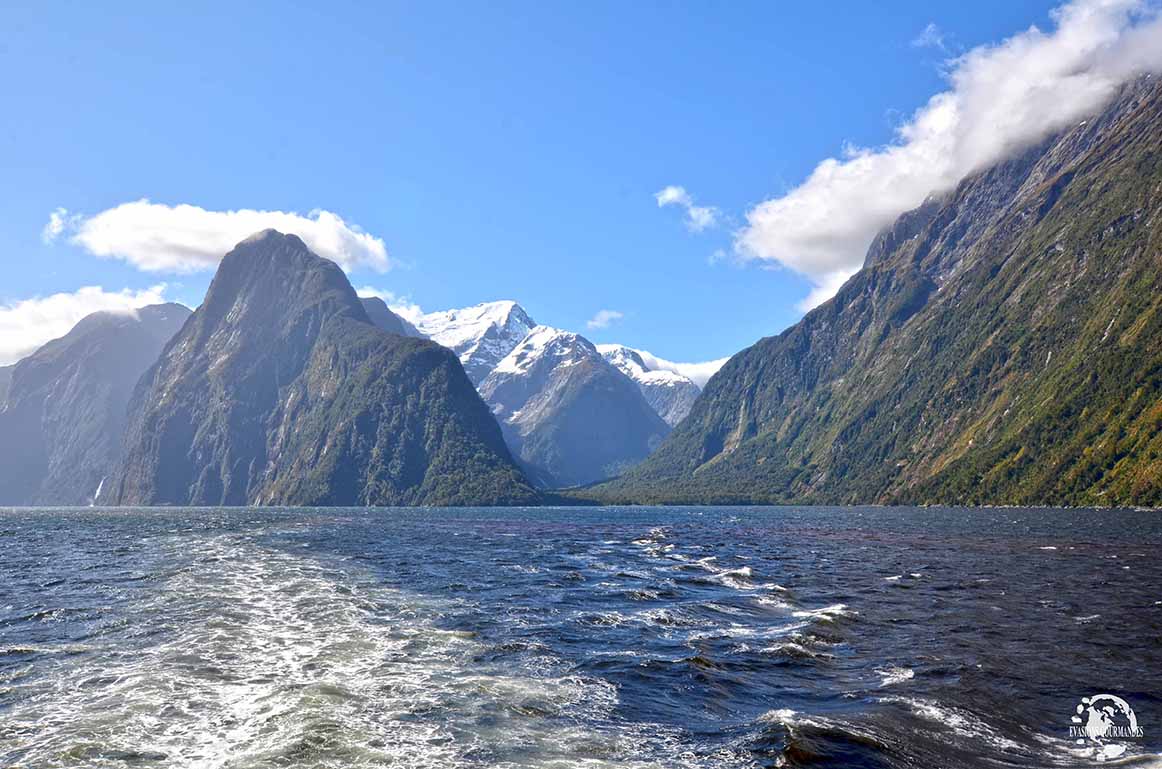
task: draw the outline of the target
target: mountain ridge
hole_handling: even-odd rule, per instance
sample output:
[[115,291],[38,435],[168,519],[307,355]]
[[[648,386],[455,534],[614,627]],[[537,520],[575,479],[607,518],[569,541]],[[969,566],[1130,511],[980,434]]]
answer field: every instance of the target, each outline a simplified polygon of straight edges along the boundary
[[190,315],[190,310],[178,304],[151,305],[129,312],[96,312],[85,317],[64,336],[49,342],[9,368],[10,381],[0,407],[0,504],[88,505],[116,462],[128,403],[137,380]]
[[1162,283],[1160,209],[1162,181],[1162,85],[1146,76],[1126,86],[1103,112],[962,181],[955,189],[902,216],[874,240],[864,267],[832,298],[790,328],[734,355],[706,385],[688,417],[650,458],[615,481],[584,491],[601,502],[739,503],[1162,504],[1162,435],[1159,399],[1162,359],[1145,341],[1162,330],[1162,314],[1154,287]]
[[490,372],[479,388],[500,423],[510,446],[530,475],[543,486],[558,487],[579,485],[612,476],[625,467],[645,457],[670,429],[646,401],[636,384],[602,357],[591,342],[578,334],[538,325]]
[[391,311],[387,304],[382,298],[374,296],[360,296],[359,300],[369,319],[375,326],[389,333],[410,337],[425,338],[414,325],[399,315]]
[[540,499],[513,463],[498,428],[453,353],[432,342],[388,333],[375,326],[339,266],[312,253],[298,237],[268,230],[246,239],[223,258],[202,304],[139,383],[134,393],[122,462],[101,500],[115,504],[272,505],[325,505],[528,504]]
[[596,345],[598,351],[612,364],[636,383],[650,405],[667,424],[673,427],[685,418],[702,389],[688,377],[675,371],[651,367],[641,351],[619,344]]
[[415,327],[428,338],[456,352],[472,382],[478,386],[495,366],[537,325],[519,304],[510,299],[477,304],[470,307],[440,311],[423,315],[417,319]]

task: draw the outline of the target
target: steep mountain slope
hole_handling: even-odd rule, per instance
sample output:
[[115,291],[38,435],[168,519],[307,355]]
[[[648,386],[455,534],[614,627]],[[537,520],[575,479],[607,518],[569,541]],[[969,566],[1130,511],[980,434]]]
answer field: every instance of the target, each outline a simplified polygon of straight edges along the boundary
[[85,317],[64,337],[51,341],[9,369],[11,382],[0,410],[0,504],[82,505],[91,503],[97,489],[115,464],[129,399],[136,381],[155,361],[166,342],[179,330],[191,312],[179,304],[149,306],[132,313],[99,312]]
[[360,297],[359,300],[373,325],[387,332],[403,336],[422,338],[423,336],[411,323],[391,311],[383,300],[377,297]]
[[1162,504],[1162,261],[1162,86],[1155,77],[1128,84],[1104,113],[965,180],[952,192],[904,216],[871,246],[865,267],[832,298],[793,327],[734,356],[708,383],[689,416],[653,456],[622,478],[591,491],[603,501],[1052,503],[1057,504]]
[[510,301],[495,301],[470,307],[426,314],[415,325],[423,335],[456,353],[473,383],[479,385],[494,367],[520,343],[536,324],[517,303]]
[[670,430],[652,409],[633,382],[605,360],[589,341],[578,335],[538,325],[492,370],[479,389],[501,423],[510,446],[532,476],[545,486],[558,487],[588,483],[611,476],[645,457]]
[[622,345],[608,344],[596,346],[603,357],[636,383],[649,404],[662,419],[671,427],[679,423],[689,412],[700,391],[699,387],[687,377],[676,372],[652,368],[638,351]]
[[11,382],[14,366],[10,365],[0,367],[0,410],[2,410],[6,401],[8,392]]
[[268,230],[249,238],[224,257],[201,306],[137,386],[131,407],[123,461],[102,499],[118,504],[275,505],[526,504],[539,498],[514,465],[497,426],[453,354],[431,342],[387,333],[375,327],[339,267],[311,253],[299,238]]

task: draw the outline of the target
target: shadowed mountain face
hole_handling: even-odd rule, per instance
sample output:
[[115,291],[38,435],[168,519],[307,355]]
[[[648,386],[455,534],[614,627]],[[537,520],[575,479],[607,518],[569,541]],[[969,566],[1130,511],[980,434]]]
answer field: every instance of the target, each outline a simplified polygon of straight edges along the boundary
[[391,311],[383,300],[377,297],[360,297],[360,302],[373,325],[387,332],[403,336],[422,338],[422,334],[410,323]]
[[571,333],[542,326],[534,328],[520,344],[493,369],[479,389],[501,423],[509,444],[531,476],[544,486],[555,487],[577,485],[608,478],[645,458],[669,431],[668,425],[652,410],[635,383],[606,361],[588,340]]
[[384,332],[375,326],[338,266],[311,253],[299,238],[265,230],[242,243],[224,257],[203,304],[136,387],[122,465],[103,499],[120,504],[242,505],[247,504],[316,505],[512,504],[534,502],[538,497],[512,462],[498,427],[453,354],[431,342]]
[[189,309],[173,303],[142,308],[134,313],[97,312],[81,320],[66,336],[50,342],[14,366],[6,367],[7,395],[0,394],[0,504],[88,505],[92,502],[99,486],[114,467],[125,422],[126,408],[135,383],[155,360],[163,347],[190,315]]
[[6,401],[8,392],[10,385],[14,366],[0,366],[0,410],[2,410]]
[[1046,504],[1162,504],[1162,253],[1162,83],[1145,77],[1125,87],[1104,113],[963,181],[955,190],[905,215],[871,246],[865,267],[832,298],[791,328],[735,355],[708,383],[689,415],[657,452],[632,472],[591,492],[602,501],[669,502],[920,502]]

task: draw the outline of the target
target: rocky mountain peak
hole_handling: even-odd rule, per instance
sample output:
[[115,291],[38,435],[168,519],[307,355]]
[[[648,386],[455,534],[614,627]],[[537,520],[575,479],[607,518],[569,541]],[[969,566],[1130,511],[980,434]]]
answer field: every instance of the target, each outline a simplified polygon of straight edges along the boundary
[[121,465],[104,487],[102,501],[118,504],[321,505],[497,504],[534,502],[536,495],[514,465],[498,427],[453,354],[435,343],[383,331],[372,320],[339,266],[312,253],[297,237],[266,230],[242,242],[223,258],[205,300],[135,389]]
[[480,385],[480,392],[500,421],[510,448],[518,455],[530,476],[543,485],[555,487],[587,483],[609,477],[646,457],[670,429],[653,410],[633,381],[608,362],[590,341],[577,334],[546,326],[536,326],[502,359]]
[[537,325],[519,304],[509,300],[482,303],[471,307],[424,314],[415,325],[428,338],[450,349],[457,354],[473,382],[479,385],[492,369]]

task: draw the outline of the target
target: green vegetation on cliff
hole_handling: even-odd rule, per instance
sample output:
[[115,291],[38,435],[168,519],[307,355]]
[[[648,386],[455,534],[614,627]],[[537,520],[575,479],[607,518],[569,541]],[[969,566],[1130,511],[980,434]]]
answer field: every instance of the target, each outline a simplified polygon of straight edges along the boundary
[[905,215],[873,244],[864,268],[833,297],[793,327],[735,355],[709,383],[687,417],[652,457],[619,479],[582,492],[603,502],[666,503],[896,503],[1162,505],[1162,82],[1147,77],[1126,86],[1104,113],[963,181],[955,190]]
[[100,501],[118,504],[233,505],[494,505],[535,503],[540,498],[513,463],[497,425],[453,353],[429,341],[400,336],[375,327],[340,268],[310,252],[299,238],[267,230],[245,241],[224,257],[202,305],[136,387],[121,466]]

